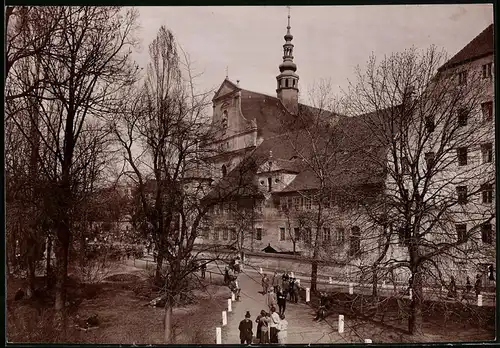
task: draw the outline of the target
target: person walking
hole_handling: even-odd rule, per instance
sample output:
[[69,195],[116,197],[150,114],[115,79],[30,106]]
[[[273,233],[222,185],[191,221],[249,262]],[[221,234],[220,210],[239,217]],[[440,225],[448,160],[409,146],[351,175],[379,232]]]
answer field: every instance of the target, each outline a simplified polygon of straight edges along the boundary
[[257,317],[255,321],[257,324],[256,333],[256,337],[259,342],[260,342],[261,336],[261,331],[262,325],[261,318],[264,317],[265,317],[266,312],[263,310],[262,309],[260,313]]
[[277,302],[279,309],[279,315],[281,315],[285,313],[286,307],[286,302],[287,298],[286,294],[282,289],[278,289],[277,296]]
[[480,295],[480,294],[482,290],[482,283],[481,276],[482,275],[478,274],[476,275],[476,279],[474,287],[476,296]]
[[263,295],[266,295],[268,293],[269,285],[269,279],[266,274],[263,274],[262,281]]
[[274,292],[273,288],[272,288],[270,289],[269,289],[267,294],[266,297],[266,303],[269,309],[270,311],[271,309],[271,307],[276,307],[277,303],[277,300],[276,295]]
[[269,328],[270,326],[270,343],[278,343],[278,335],[277,337],[278,331],[278,326],[280,322],[280,317],[278,313],[277,314],[276,309],[273,305],[270,310],[271,312]]
[[287,342],[287,335],[288,323],[286,319],[284,314],[281,314],[280,317],[280,322],[278,326],[278,333],[277,335],[279,344],[286,344]]
[[253,323],[250,319],[251,316],[248,310],[245,315],[245,318],[241,321],[239,325],[240,337],[241,344],[250,344],[252,343],[253,335]]
[[205,279],[206,268],[207,268],[205,263],[204,263],[200,266],[201,274],[201,278],[204,279]]
[[260,337],[260,344],[266,344],[270,343],[269,330],[271,320],[270,315],[269,313],[262,310],[261,313],[263,312],[264,314],[260,319],[261,328]]
[[470,293],[472,289],[471,280],[470,282],[470,278],[468,275],[466,278],[466,285],[465,287],[466,293]]
[[457,291],[456,284],[454,276],[452,276],[450,277],[450,281],[449,288],[448,297],[455,298],[457,295]]

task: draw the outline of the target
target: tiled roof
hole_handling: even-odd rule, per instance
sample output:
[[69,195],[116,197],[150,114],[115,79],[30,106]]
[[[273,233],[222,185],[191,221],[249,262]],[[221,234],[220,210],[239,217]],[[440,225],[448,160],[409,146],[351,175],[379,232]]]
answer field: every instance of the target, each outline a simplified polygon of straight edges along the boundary
[[255,120],[257,124],[258,135],[267,138],[271,136],[283,133],[292,129],[302,128],[307,126],[307,122],[303,121],[306,114],[312,115],[321,112],[325,118],[334,116],[332,113],[299,103],[299,107],[300,119],[287,112],[281,101],[276,97],[242,89],[241,92],[241,109],[244,117],[248,120]]
[[492,23],[461,50],[456,54],[441,67],[440,70],[447,69],[460,64],[494,53],[494,27]]

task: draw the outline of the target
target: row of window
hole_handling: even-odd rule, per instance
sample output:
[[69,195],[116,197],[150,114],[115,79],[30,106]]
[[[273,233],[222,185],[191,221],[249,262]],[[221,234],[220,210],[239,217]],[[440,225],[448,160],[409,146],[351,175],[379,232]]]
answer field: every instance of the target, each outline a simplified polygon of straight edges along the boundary
[[[491,163],[493,160],[493,147],[492,143],[486,143],[481,145],[481,156],[483,164],[487,163]],[[457,162],[458,166],[466,166],[468,163],[468,147],[458,147],[457,150]],[[410,174],[410,164],[407,157],[403,157],[401,160],[401,165],[402,175]],[[435,152],[427,152],[424,156],[425,163],[427,168],[429,168],[433,165],[435,158]]]
[[[491,184],[483,184],[480,188],[482,200],[482,203],[487,204],[491,204],[493,201],[493,185]],[[468,190],[467,186],[457,186],[456,188],[457,196],[457,200],[459,204],[467,204],[468,202]]]
[[[490,102],[485,102],[481,104],[482,119],[484,123],[488,123],[493,121],[493,101],[488,101]],[[467,125],[468,121],[469,111],[464,108],[457,111],[457,119],[458,125],[462,127]],[[435,129],[435,121],[434,117],[430,116],[425,119],[425,125],[427,132],[432,133]]]
[[[492,63],[488,63],[483,65],[482,66],[482,77],[483,79],[487,79],[492,78],[493,73],[492,70]],[[464,71],[460,71],[457,75],[458,79],[458,83],[461,85],[466,85],[467,83],[467,70],[462,70]]]
[[[492,244],[493,242],[493,229],[491,224],[489,223],[483,223],[481,226],[481,239],[483,243],[488,244]],[[467,229],[467,224],[456,224],[457,241],[460,243],[463,243],[468,241]]]
[[284,211],[292,209],[299,210],[301,209],[310,210],[312,209],[312,201],[310,198],[306,198],[302,197],[298,196],[300,197],[281,197],[280,200],[280,208],[283,212]]

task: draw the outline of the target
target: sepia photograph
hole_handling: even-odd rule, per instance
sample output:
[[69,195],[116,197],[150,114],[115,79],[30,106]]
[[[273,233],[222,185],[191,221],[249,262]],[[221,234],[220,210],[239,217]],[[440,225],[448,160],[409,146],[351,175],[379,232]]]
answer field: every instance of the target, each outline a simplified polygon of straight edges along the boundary
[[6,343],[246,345],[494,342],[496,338],[496,277],[495,64],[493,3],[431,5],[275,6],[4,6],[5,303]]

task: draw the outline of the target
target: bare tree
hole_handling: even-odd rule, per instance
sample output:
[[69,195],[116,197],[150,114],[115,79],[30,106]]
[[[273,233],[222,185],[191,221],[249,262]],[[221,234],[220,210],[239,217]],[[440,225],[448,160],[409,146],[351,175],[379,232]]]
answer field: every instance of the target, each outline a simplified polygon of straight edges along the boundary
[[[50,216],[55,231],[56,251],[56,294],[55,309],[61,313],[65,304],[65,283],[67,274],[68,254],[72,236],[72,214],[78,194],[81,169],[80,164],[87,165],[86,161],[80,162],[80,150],[84,152],[94,150],[79,143],[90,119],[102,126],[105,122],[104,116],[117,104],[116,94],[124,86],[134,82],[136,69],[130,59],[130,46],[136,44],[133,35],[137,15],[135,11],[111,7],[52,7],[48,16],[58,16],[58,27],[50,36],[50,50],[44,51],[26,66],[13,65],[12,69],[19,69],[19,73],[13,74],[16,78],[10,86],[24,94],[25,98],[17,98],[12,101],[12,118],[25,138],[34,146],[34,139],[24,126],[22,120],[27,118],[38,135],[42,150],[36,151],[38,155],[41,180],[50,191],[51,201]],[[34,81],[23,77],[23,69],[28,72],[33,71],[42,76],[44,81],[43,88],[33,88]],[[37,112],[28,112],[33,104]],[[96,136],[97,141],[101,140],[102,132]],[[16,107],[20,104],[26,107]]]
[[[480,230],[484,243],[492,243],[493,236],[487,231],[494,216],[494,209],[491,205],[491,186],[494,181],[493,167],[484,162],[492,161],[487,149],[479,156],[481,143],[489,142],[492,137],[492,125],[481,120],[481,104],[487,84],[480,76],[480,72],[469,68],[466,82],[457,80],[457,71],[439,69],[445,62],[445,54],[432,47],[424,51],[413,49],[390,55],[379,62],[372,56],[365,71],[357,70],[357,80],[350,84],[349,92],[346,96],[346,113],[351,115],[372,114],[361,119],[365,124],[372,149],[363,150],[366,161],[384,169],[387,176],[385,193],[376,200],[376,204],[364,207],[366,214],[372,217],[372,223],[385,232],[374,239],[380,243],[381,251],[371,267],[389,270],[406,269],[410,275],[413,294],[409,311],[408,331],[413,334],[422,333],[422,306],[424,298],[423,286],[427,283],[441,284],[453,265],[462,262],[472,263],[484,257]],[[387,157],[373,156],[376,148],[387,148]]]

